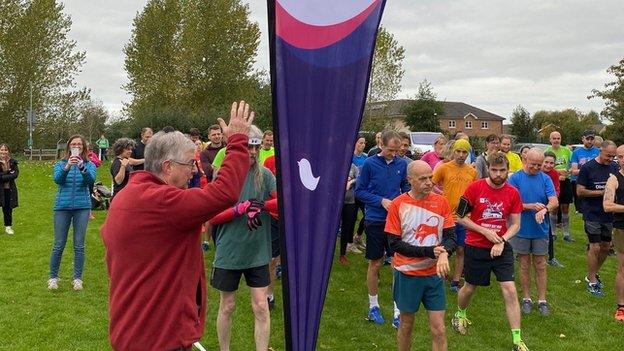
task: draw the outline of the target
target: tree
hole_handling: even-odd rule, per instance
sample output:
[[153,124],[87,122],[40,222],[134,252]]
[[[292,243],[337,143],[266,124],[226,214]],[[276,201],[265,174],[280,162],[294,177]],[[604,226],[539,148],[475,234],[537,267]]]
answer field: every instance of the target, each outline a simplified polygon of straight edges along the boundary
[[408,104],[405,108],[405,124],[410,127],[410,131],[417,131],[442,132],[439,121],[439,117],[444,113],[443,103],[436,100],[436,96],[430,83],[426,79],[420,83],[417,95],[414,101]]
[[606,83],[603,90],[594,89],[588,98],[602,98],[605,102],[605,108],[601,111],[601,115],[611,122],[611,125],[607,126],[605,136],[619,144],[624,143],[624,58],[615,65],[610,66],[607,70],[608,73],[615,75],[615,80],[610,82]]
[[402,65],[405,55],[405,50],[388,30],[380,26],[377,36],[368,90],[367,102],[372,103],[382,101],[388,101],[394,99],[401,88],[401,81],[405,71]]
[[29,107],[31,85],[33,94],[33,107],[37,120],[35,142],[40,147],[51,146],[58,135],[51,135],[47,131],[54,130],[63,135],[73,132],[67,127],[78,118],[75,109],[76,105],[89,98],[89,92],[86,88],[76,89],[75,78],[85,60],[85,52],[76,51],[76,42],[67,37],[72,25],[70,16],[63,13],[63,5],[54,0],[34,0],[28,1],[8,0],[0,3],[0,78],[0,125],[12,126],[9,128],[0,128],[0,140],[6,140],[13,147],[26,145],[27,133],[27,122],[26,113]]
[[512,123],[511,128],[511,133],[516,137],[518,141],[525,142],[534,142],[537,138],[537,131],[531,117],[530,113],[523,107],[519,105],[513,112],[511,120]]
[[553,131],[560,131],[562,136],[562,144],[579,144],[581,141],[581,136],[584,131],[592,129],[592,126],[598,122],[596,112],[583,113],[574,109],[566,109],[559,111],[538,111],[533,115],[532,122],[536,129],[541,130],[539,134],[539,141],[549,144],[549,134]]
[[132,36],[124,51],[126,55],[125,65],[130,81],[124,88],[132,95],[132,101],[125,109],[138,131],[142,126],[162,127],[164,122],[182,130],[195,127],[204,130],[227,112],[232,101],[262,97],[265,105],[270,103],[270,97],[265,94],[262,74],[253,70],[260,34],[258,25],[249,20],[249,6],[242,4],[240,0],[150,0],[140,14],[135,18]]

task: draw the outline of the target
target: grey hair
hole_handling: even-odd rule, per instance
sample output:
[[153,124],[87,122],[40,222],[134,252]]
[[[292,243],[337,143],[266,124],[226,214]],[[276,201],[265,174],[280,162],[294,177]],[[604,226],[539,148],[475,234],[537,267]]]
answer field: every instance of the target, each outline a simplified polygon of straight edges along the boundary
[[172,160],[183,161],[184,154],[190,150],[195,150],[196,146],[190,139],[184,136],[181,132],[177,131],[167,133],[163,131],[157,132],[159,133],[154,134],[145,148],[145,170],[158,175],[162,173],[162,163],[167,160]]

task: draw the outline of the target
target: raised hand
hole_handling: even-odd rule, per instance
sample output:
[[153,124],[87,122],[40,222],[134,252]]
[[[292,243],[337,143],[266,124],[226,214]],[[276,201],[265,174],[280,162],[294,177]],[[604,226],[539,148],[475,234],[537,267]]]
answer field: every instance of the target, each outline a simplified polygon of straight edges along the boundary
[[234,102],[231,107],[229,124],[226,124],[222,118],[218,118],[218,122],[220,125],[226,138],[228,138],[232,135],[237,134],[247,134],[255,116],[254,112],[250,111],[249,104],[245,103],[244,101],[240,101],[240,103]]

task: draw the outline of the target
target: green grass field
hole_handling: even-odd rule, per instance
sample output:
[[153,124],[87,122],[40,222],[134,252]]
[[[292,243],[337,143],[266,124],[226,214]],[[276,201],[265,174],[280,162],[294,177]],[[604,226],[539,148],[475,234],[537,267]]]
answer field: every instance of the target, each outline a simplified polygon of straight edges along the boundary
[[[19,182],[20,207],[14,212],[15,236],[8,236],[0,229],[0,350],[108,350],[108,281],[99,229],[106,212],[96,212],[97,219],[90,222],[86,242],[86,259],[83,291],[77,293],[70,288],[73,257],[71,241],[67,245],[62,262],[60,288],[53,292],[47,290],[50,252],[53,238],[52,209],[56,188],[51,178],[52,162],[22,162]],[[570,245],[559,240],[555,243],[557,256],[566,267],[562,269],[549,268],[549,300],[553,315],[543,318],[536,312],[522,319],[523,337],[531,350],[624,350],[624,325],[613,320],[615,301],[613,287],[616,263],[613,257],[608,258],[600,274],[606,285],[604,298],[591,297],[581,282],[585,274],[585,243],[580,217],[573,216],[572,234],[578,241]],[[362,255],[349,254],[350,266],[341,266],[335,261],[326,300],[318,342],[318,350],[396,350],[395,331],[389,322],[382,326],[373,325],[364,319],[369,306],[365,284],[366,262]],[[480,288],[467,312],[473,323],[466,336],[455,335],[450,326],[451,315],[456,310],[456,296],[448,292],[447,332],[450,350],[511,350],[511,338],[498,285],[494,284],[488,288]],[[247,288],[241,288],[234,320],[231,350],[253,350],[253,320]],[[215,323],[219,294],[211,287],[208,291],[209,306],[206,327],[202,343],[209,350],[218,350]],[[380,302],[385,319],[391,320],[391,270],[386,266],[381,275]],[[271,346],[276,350],[284,350],[283,310],[280,304],[272,314]],[[430,350],[430,341],[425,313],[419,312],[414,335],[413,350]],[[107,164],[98,170],[98,178],[106,184],[111,184]],[[213,250],[206,255],[207,274],[211,266]],[[281,292],[278,286],[277,299],[281,303]]]

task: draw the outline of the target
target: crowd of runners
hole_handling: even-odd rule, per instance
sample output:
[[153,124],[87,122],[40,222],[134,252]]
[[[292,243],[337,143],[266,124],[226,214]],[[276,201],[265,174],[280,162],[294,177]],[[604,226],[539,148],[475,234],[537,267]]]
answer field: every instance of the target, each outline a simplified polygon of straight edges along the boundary
[[[398,350],[410,350],[416,312],[423,305],[428,314],[433,350],[446,350],[445,314],[448,304],[445,283],[457,300],[451,327],[463,336],[469,327],[468,308],[478,286],[489,286],[492,272],[501,287],[514,350],[528,350],[521,336],[521,315],[534,312],[549,316],[547,266],[565,267],[555,255],[553,242],[560,236],[567,244],[581,239],[570,232],[570,204],[582,215],[588,243],[586,285],[588,294],[602,298],[605,287],[599,272],[611,250],[617,255],[618,267],[614,288],[617,301],[614,319],[624,322],[624,184],[624,147],[607,140],[597,142],[592,130],[581,135],[582,146],[574,150],[562,145],[560,132],[550,133],[551,146],[544,150],[526,147],[514,153],[511,136],[488,135],[483,153],[477,155],[467,135],[459,132],[453,139],[438,137],[427,154],[411,154],[409,135],[392,131],[377,132],[375,146],[365,153],[366,138],[358,136],[348,177],[341,220],[338,263],[349,266],[348,254],[363,254],[368,261],[366,280],[369,302],[368,320],[377,324],[386,323],[379,301],[379,277],[385,264],[392,264],[393,300],[391,323],[397,330]],[[83,290],[84,238],[91,213],[93,188],[100,157],[112,151],[110,169],[113,200],[102,231],[110,280],[110,339],[114,349],[130,349],[149,345],[151,349],[186,349],[204,333],[206,280],[202,252],[215,248],[209,283],[221,293],[216,323],[220,349],[228,350],[238,287],[243,275],[250,290],[256,349],[267,351],[270,333],[270,311],[276,305],[272,287],[279,276],[280,253],[275,160],[272,131],[262,131],[252,125],[253,114],[245,102],[232,104],[230,125],[221,120],[206,131],[207,141],[202,141],[200,131],[192,128],[186,135],[169,126],[156,133],[148,127],[142,129],[140,139],[119,138],[110,146],[104,135],[97,141],[99,156],[94,153],[80,134],[69,138],[63,158],[55,165],[53,175],[58,187],[54,208],[54,240],[51,255],[48,289],[59,290],[59,269],[69,230],[73,226],[74,263],[73,290]],[[12,159],[6,144],[0,145],[2,205],[7,233],[12,234],[10,210],[17,205],[17,162]],[[518,265],[520,293],[516,289],[514,264]],[[531,296],[532,274],[538,296]]]
[[[360,252],[355,239],[351,239],[358,207],[364,206],[363,227],[366,234],[365,256],[369,263],[366,279],[369,299],[368,319],[377,324],[386,323],[378,299],[378,277],[382,266],[389,257],[393,268],[393,305],[392,324],[396,329],[399,350],[409,350],[415,314],[422,303],[428,314],[433,350],[447,350],[444,315],[447,305],[444,284],[448,278],[450,291],[457,294],[457,308],[452,319],[452,328],[463,336],[470,325],[467,309],[478,286],[489,286],[492,272],[499,282],[511,331],[513,350],[529,350],[521,337],[521,314],[531,314],[535,308],[543,316],[549,316],[547,265],[564,268],[555,256],[553,243],[558,237],[558,221],[562,222],[562,239],[568,243],[576,241],[570,230],[570,204],[574,203],[576,212],[582,214],[588,244],[586,284],[588,293],[597,297],[603,297],[605,287],[599,272],[611,250],[617,257],[618,266],[615,284],[616,305],[614,319],[624,323],[624,184],[624,155],[624,147],[607,140],[596,141],[594,131],[586,131],[580,138],[583,145],[574,150],[561,144],[561,133],[554,130],[550,135],[550,146],[545,149],[525,147],[517,154],[511,151],[512,137],[491,134],[485,138],[485,151],[477,157],[467,135],[459,132],[452,141],[440,136],[434,143],[431,151],[410,160],[407,149],[409,137],[393,131],[377,133],[377,145],[365,157],[361,138],[356,144],[347,188],[354,186],[354,202],[345,201],[340,262],[348,265],[345,251]],[[514,264],[517,260],[521,300],[516,289]],[[531,296],[531,271],[534,271],[537,299]],[[454,265],[449,264],[449,256],[454,256]]]

